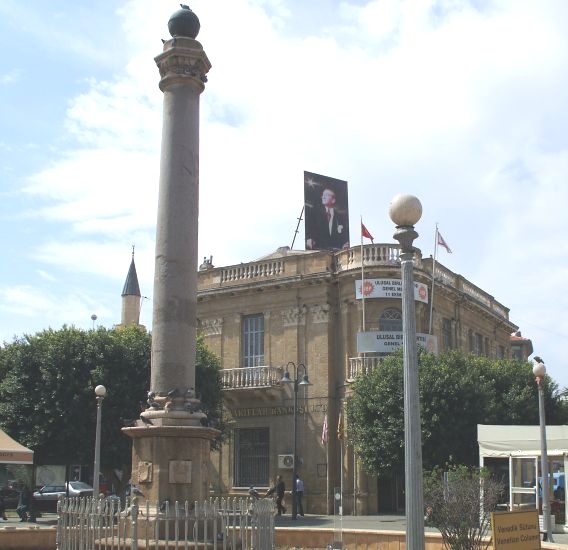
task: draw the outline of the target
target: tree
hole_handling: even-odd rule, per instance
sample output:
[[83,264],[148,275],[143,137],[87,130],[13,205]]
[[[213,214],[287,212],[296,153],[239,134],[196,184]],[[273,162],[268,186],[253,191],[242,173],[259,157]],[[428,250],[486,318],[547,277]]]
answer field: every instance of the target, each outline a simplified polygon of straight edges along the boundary
[[[536,385],[530,363],[506,360],[497,361],[453,351],[439,356],[419,351],[419,384],[421,407],[423,461],[425,469],[432,469],[448,463],[474,465],[478,462],[477,439],[477,424],[538,424],[538,401]],[[388,478],[395,472],[403,473],[404,469],[403,354],[399,353],[385,358],[371,374],[357,378],[353,385],[353,393],[347,404],[347,413],[350,437],[357,453],[367,471]],[[544,383],[547,424],[563,424],[568,418],[568,411],[558,393],[558,386],[547,376]]]
[[[93,464],[96,413],[95,386],[103,383],[108,393],[104,400],[101,427],[101,469],[107,476],[116,468],[129,472],[131,463],[131,441],[120,430],[125,420],[138,418],[149,388],[151,336],[141,327],[100,328],[87,331],[64,326],[60,331],[48,330],[18,338],[0,348],[0,427],[23,444],[34,450],[36,464]],[[218,421],[221,417],[221,391],[219,379],[219,361],[206,347],[202,339],[198,339],[196,390],[201,396],[211,418]]]
[[487,537],[490,526],[491,512],[495,511],[504,490],[502,483],[491,478],[487,470],[460,466],[455,466],[444,472],[438,469],[426,473],[424,477],[424,503],[426,510],[426,522],[440,531],[445,548],[453,550],[482,550],[489,546],[491,540]]

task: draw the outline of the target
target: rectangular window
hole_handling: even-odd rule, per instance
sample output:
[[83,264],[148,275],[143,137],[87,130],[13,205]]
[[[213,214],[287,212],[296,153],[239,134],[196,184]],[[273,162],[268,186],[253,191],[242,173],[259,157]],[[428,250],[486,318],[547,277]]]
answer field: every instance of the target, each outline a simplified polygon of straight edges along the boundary
[[481,356],[483,352],[483,338],[481,334],[475,333],[474,336],[474,346],[473,353],[476,355]]
[[442,322],[442,347],[443,351],[447,351],[452,349],[452,331],[451,320],[443,317]]
[[252,367],[264,365],[264,318],[262,314],[252,315],[243,317],[242,324],[243,329],[242,336],[242,367]]
[[514,344],[511,346],[512,358],[515,360],[522,361],[523,359],[522,347]]
[[498,348],[498,359],[505,359],[505,347],[501,345],[499,345]]
[[269,428],[246,428],[241,429],[235,429],[234,474],[233,483],[235,487],[269,486]]

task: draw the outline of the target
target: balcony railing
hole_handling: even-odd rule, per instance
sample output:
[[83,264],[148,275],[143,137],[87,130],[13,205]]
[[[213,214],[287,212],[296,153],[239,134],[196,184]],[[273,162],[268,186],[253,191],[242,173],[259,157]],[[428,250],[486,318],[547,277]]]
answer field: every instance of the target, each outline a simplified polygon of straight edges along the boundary
[[[381,244],[377,244],[365,245],[362,250],[363,255],[361,258],[361,247],[356,246],[336,253],[336,263],[338,272],[360,268],[362,259],[365,267],[388,266],[395,266],[400,264],[400,244],[385,243]],[[420,250],[416,249],[414,260],[415,267],[420,268],[422,259]]]
[[221,370],[221,375],[222,389],[226,390],[239,389],[266,388],[274,387],[279,385],[282,374],[281,368],[269,366],[258,366],[255,367],[228,369]]
[[372,357],[359,357],[349,358],[349,363],[348,367],[347,380],[352,381],[359,375],[363,375],[370,374],[372,370],[376,368],[382,359],[381,357],[374,356]]

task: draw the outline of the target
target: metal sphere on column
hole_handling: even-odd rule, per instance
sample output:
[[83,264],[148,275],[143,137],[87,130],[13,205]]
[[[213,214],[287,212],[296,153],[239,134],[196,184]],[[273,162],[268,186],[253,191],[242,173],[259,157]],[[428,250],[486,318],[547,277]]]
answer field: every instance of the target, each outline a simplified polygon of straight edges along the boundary
[[533,373],[538,387],[539,409],[540,438],[541,452],[542,499],[542,510],[544,535],[543,540],[553,542],[550,502],[550,483],[548,467],[548,460],[546,430],[544,400],[543,379],[546,373],[546,368],[544,363],[540,357],[535,357],[533,361]]
[[96,385],[95,392],[97,403],[96,428],[94,465],[93,482],[93,494],[95,498],[99,496],[100,459],[100,443],[101,421],[101,412],[102,404],[107,392],[105,386],[101,385]]
[[419,236],[414,229],[422,214],[421,202],[415,196],[404,194],[395,196],[389,207],[389,214],[396,227],[394,237],[401,245],[400,259],[401,263],[402,285],[404,382],[405,455],[405,499],[407,523],[406,532],[406,549],[411,550],[424,550],[424,521],[422,459],[421,432],[416,335],[413,271],[413,262],[414,252],[413,241]]

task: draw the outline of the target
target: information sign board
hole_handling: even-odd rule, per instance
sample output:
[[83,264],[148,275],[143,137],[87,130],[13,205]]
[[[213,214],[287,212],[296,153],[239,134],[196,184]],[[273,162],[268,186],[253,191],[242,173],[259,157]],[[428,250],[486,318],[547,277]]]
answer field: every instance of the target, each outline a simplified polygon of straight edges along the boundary
[[541,549],[539,527],[539,518],[537,510],[529,510],[505,512],[495,512],[491,514],[491,520],[493,539],[493,546],[494,550],[536,550]]

